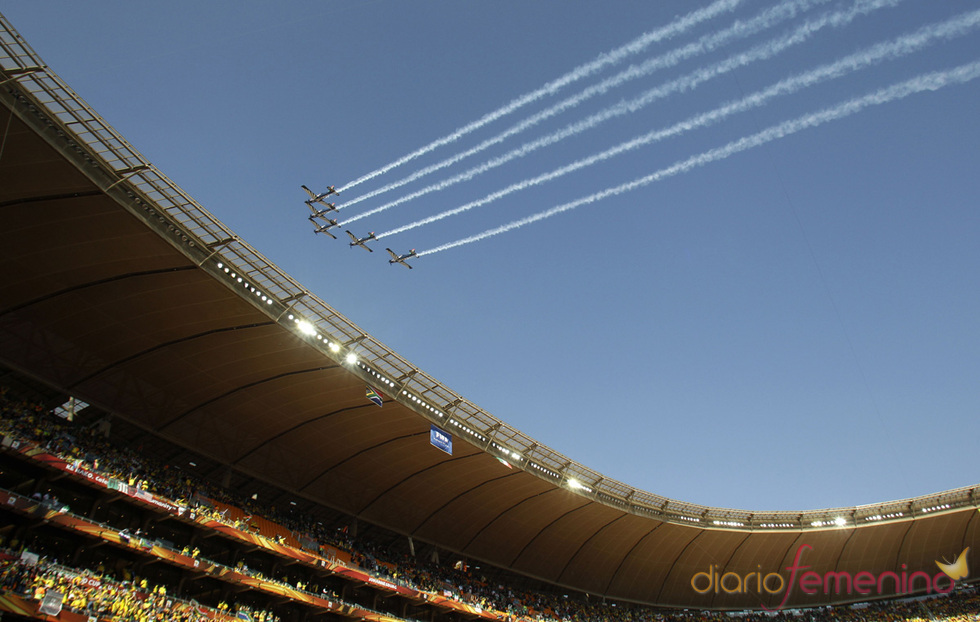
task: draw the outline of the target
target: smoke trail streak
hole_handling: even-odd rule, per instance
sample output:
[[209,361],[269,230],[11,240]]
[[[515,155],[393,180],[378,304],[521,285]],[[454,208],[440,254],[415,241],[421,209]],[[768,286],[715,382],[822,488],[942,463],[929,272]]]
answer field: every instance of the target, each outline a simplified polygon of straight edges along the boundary
[[[549,135],[523,145],[519,148],[497,157],[467,171],[365,214],[369,214],[394,205],[405,200],[444,189],[461,181],[465,181],[517,158],[526,156],[536,150],[591,129],[608,120],[635,112],[673,93],[692,90],[704,82],[722,75],[752,62],[771,58],[789,47],[803,42],[824,26],[840,27],[849,23],[857,16],[882,7],[895,4],[895,0],[873,0],[872,2],[857,6],[848,11],[828,14],[804,24],[791,33],[759,45],[749,50],[650,90],[629,101],[623,101]],[[446,213],[412,224],[420,225],[485,204],[510,192],[506,192],[461,207]],[[639,144],[645,144],[666,137],[655,132],[652,137]],[[391,232],[391,234],[415,227],[409,225]],[[554,178],[539,179],[538,183]],[[519,190],[527,186],[513,188]],[[535,185],[529,181],[526,185]],[[599,160],[592,160],[587,165]]]
[[[342,209],[404,185],[436,171],[447,167],[497,144],[579,104],[593,97],[603,94],[632,80],[646,76],[660,69],[670,67],[700,54],[710,52],[724,45],[772,27],[785,20],[794,17],[799,13],[829,0],[795,0],[767,9],[748,21],[737,20],[727,29],[703,36],[697,41],[648,60],[638,65],[632,65],[618,74],[601,82],[534,115],[470,149],[420,170],[402,179],[365,194],[342,205]],[[356,217],[362,218],[384,210],[422,195],[415,193],[394,202],[387,204]],[[886,4],[896,4],[903,0],[881,0]]]
[[418,253],[419,257],[439,252],[488,238],[543,220],[572,209],[631,191],[710,163],[819,125],[849,116],[871,106],[892,102],[923,91],[935,91],[952,84],[962,84],[980,77],[980,60],[950,70],[925,74],[850,101],[776,125],[718,148],[707,151],[646,176],[555,207],[490,230]]
[[630,42],[609,52],[604,53],[591,62],[581,65],[570,72],[517,99],[444,137],[433,142],[353,181],[342,187],[341,191],[351,188],[429,152],[441,146],[455,141],[463,136],[548,95],[553,94],[565,86],[595,73],[608,66],[617,64],[630,56],[641,52],[651,45],[674,37],[702,22],[710,19],[722,13],[734,10],[744,0],[718,0],[708,6],[693,12],[667,25],[644,34]]
[[518,191],[547,182],[618,155],[688,131],[711,125],[733,114],[766,104],[772,98],[793,93],[881,62],[916,52],[938,41],[965,35],[980,24],[980,10],[941,23],[928,26],[890,42],[881,43],[832,63],[781,81],[742,99],[690,118],[667,128],[654,131],[542,175],[516,183],[490,194],[483,198],[391,230],[376,236],[379,238],[411,230],[492,202]]

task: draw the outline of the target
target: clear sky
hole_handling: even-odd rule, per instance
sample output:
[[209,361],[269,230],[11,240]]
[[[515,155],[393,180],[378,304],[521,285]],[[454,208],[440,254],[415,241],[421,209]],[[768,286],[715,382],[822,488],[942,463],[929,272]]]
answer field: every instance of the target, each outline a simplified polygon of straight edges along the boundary
[[[318,1],[0,2],[0,10],[49,66],[157,167],[257,249],[361,327],[442,382],[501,419],[590,468],[651,492],[695,503],[755,510],[804,509],[874,503],[978,483],[980,372],[980,4],[973,0],[811,0],[804,2],[682,0]],[[300,185],[341,188],[339,240],[313,234]],[[349,247],[343,229],[381,234],[416,224],[373,243],[374,253]],[[420,251],[411,271],[388,264],[385,248]],[[457,138],[364,181],[358,181],[456,132]],[[439,248],[524,219],[527,223],[471,243]],[[382,193],[366,196],[449,159],[444,167]],[[527,95],[531,101],[496,119],[486,117]],[[418,221],[459,208],[462,212],[423,224]]]

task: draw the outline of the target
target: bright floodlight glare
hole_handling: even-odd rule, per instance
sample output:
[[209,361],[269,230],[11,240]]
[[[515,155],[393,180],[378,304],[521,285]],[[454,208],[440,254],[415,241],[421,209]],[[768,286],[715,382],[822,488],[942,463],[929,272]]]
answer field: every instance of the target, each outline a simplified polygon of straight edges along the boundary
[[340,347],[337,343],[332,342],[329,344],[329,348],[332,352],[336,353],[340,351]]
[[581,485],[577,480],[572,478],[568,480],[568,484],[570,488],[574,489],[578,489],[582,487],[582,483]]
[[840,527],[844,526],[846,524],[846,520],[842,517],[837,517],[834,521],[835,524]]
[[297,324],[298,329],[303,333],[307,335],[313,335],[317,332],[314,327],[310,322],[304,320],[300,320]]
[[353,352],[349,352],[345,357],[345,361],[349,364],[355,364],[357,361],[357,357]]

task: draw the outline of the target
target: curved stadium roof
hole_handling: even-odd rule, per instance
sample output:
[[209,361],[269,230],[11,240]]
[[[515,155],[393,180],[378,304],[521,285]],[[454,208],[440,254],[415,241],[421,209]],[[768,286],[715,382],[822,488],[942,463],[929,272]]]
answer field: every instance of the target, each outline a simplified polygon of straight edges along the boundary
[[[691,577],[711,567],[740,574],[783,571],[806,544],[805,562],[819,572],[935,571],[934,561],[980,544],[977,487],[877,505],[816,511],[763,513],[707,507],[661,497],[610,479],[544,446],[457,395],[328,306],[225,227],[150,164],[61,81],[0,16],[0,101],[0,271],[0,359],[4,364],[101,407],[158,436],[284,490],[473,558],[559,585],[617,599],[679,607],[740,609],[780,603],[780,596],[694,590]],[[854,595],[806,595],[796,591],[787,604],[809,605],[861,599]],[[450,432],[455,439],[452,456],[428,446],[432,423]],[[364,399],[367,384],[386,395],[383,409]]]

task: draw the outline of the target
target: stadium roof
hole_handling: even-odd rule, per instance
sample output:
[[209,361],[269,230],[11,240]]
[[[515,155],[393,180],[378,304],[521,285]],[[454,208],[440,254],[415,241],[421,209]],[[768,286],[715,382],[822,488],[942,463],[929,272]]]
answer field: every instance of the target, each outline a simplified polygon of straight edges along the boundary
[[[0,107],[0,357],[3,363],[115,414],[152,433],[269,484],[458,553],[552,583],[616,599],[694,608],[741,608],[780,604],[780,596],[693,589],[692,577],[711,568],[736,574],[782,572],[806,544],[806,563],[821,572],[935,571],[934,560],[953,557],[980,540],[976,487],[884,504],[818,511],[761,513],[706,507],[661,497],[611,480],[540,444],[475,406],[393,352],[299,284],[210,215],[147,161],[47,68],[4,20]],[[810,605],[861,597],[795,593],[787,604]],[[429,444],[432,424],[453,435],[452,455]],[[383,394],[381,409],[365,396],[368,386]]]

